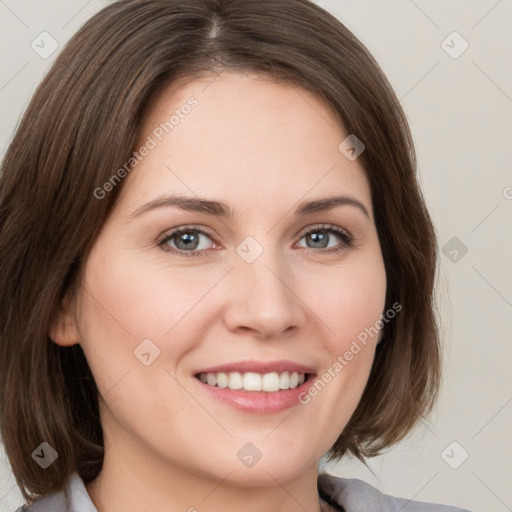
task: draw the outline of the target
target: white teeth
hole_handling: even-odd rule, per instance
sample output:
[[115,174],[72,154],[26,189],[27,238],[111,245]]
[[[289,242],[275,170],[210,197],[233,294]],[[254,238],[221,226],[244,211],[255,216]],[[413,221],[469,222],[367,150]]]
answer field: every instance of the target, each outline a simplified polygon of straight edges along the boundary
[[228,376],[226,373],[220,372],[217,375],[217,383],[218,387],[222,388],[226,388],[228,385]]
[[284,372],[280,374],[279,387],[282,389],[289,389],[290,387],[290,381],[289,374],[288,372]]
[[262,379],[260,374],[255,373],[251,372],[248,372],[243,374],[243,388],[248,391],[261,391],[262,387]]
[[235,390],[274,392],[281,390],[293,389],[303,384],[306,379],[306,374],[295,372],[273,372],[262,374],[251,372],[239,373],[241,372],[232,372],[228,373],[222,372],[216,373],[200,373],[199,378],[203,383],[221,388],[227,388]]
[[264,374],[262,377],[262,390],[270,392],[279,391],[280,387],[280,380],[279,375],[276,371],[272,373]]
[[239,372],[230,372],[228,375],[228,385],[229,389],[235,390],[242,389],[243,385],[243,381],[242,376]]

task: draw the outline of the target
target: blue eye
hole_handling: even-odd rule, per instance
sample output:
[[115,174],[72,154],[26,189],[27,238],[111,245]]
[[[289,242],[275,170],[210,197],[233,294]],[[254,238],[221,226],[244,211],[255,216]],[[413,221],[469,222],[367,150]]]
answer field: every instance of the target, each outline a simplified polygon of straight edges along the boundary
[[[208,243],[205,239],[212,240],[212,235],[208,232],[201,228],[192,226],[184,226],[167,234],[158,244],[165,252],[174,252],[181,256],[203,256],[209,250]],[[311,229],[302,235],[300,239],[309,237],[308,240],[312,242],[313,247],[305,247],[307,251],[317,254],[333,253],[348,249],[354,245],[354,239],[349,233],[342,229],[332,225],[322,225]],[[334,235],[343,241],[339,244],[329,248],[329,242]],[[213,246],[217,247],[214,241]]]
[[[349,233],[335,226],[329,225],[322,225],[309,230],[300,239],[308,237],[316,246],[310,247],[305,247],[309,250],[314,252],[319,251],[323,254],[337,252],[344,250],[354,245],[354,239]],[[334,235],[343,241],[343,245],[337,245],[329,248],[327,245],[332,237]]]
[[186,256],[198,256],[205,252],[205,247],[200,248],[201,244],[202,238],[211,238],[210,234],[203,230],[195,227],[186,226],[168,234],[159,244],[164,251],[176,252],[181,255]]

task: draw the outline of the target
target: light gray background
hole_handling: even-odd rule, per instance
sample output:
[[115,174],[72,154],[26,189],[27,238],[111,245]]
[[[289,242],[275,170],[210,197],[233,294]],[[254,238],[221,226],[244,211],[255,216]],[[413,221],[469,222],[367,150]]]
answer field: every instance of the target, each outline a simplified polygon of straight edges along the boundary
[[[474,511],[512,511],[512,374],[512,337],[511,333],[512,305],[512,163],[512,0],[387,0],[326,0],[316,2],[334,14],[356,34],[379,61],[396,91],[408,116],[417,148],[421,184],[439,235],[440,249],[447,245],[447,255],[442,254],[438,287],[445,352],[445,378],[439,405],[429,423],[420,424],[409,438],[383,456],[368,461],[369,469],[351,460],[328,468],[333,474],[364,479],[384,492],[412,499],[460,505]],[[22,111],[59,49],[45,61],[30,46],[46,30],[62,46],[84,21],[109,2],[97,0],[0,0],[0,108],[0,155],[4,153]],[[22,501],[5,457],[0,454],[0,510],[14,510]],[[470,46],[457,58],[451,58],[463,48],[463,40],[449,34],[456,30]]]

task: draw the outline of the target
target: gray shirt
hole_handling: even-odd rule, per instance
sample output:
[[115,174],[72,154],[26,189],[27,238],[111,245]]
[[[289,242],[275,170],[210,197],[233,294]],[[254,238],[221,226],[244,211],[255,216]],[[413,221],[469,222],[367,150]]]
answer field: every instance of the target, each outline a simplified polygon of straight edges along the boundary
[[[347,479],[335,477],[326,473],[321,473],[318,478],[318,487],[323,512],[339,511],[346,512],[470,512],[465,509],[392,497],[384,494],[370,485],[358,479]],[[42,498],[29,505],[20,508],[15,512],[98,512],[88,494],[83,481],[75,472],[71,477],[65,490]]]

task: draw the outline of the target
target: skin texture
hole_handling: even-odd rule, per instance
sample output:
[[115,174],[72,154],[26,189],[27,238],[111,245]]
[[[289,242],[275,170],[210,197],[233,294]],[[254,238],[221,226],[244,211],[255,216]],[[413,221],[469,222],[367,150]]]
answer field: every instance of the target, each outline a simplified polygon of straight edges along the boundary
[[[375,337],[306,405],[299,404],[278,413],[257,415],[241,411],[210,397],[192,375],[202,368],[242,360],[272,361],[289,360],[314,367],[318,375],[327,370],[365,328],[373,326],[385,309],[386,274],[373,217],[369,185],[359,160],[349,161],[337,148],[348,135],[326,103],[307,91],[241,73],[225,72],[218,76],[172,85],[153,104],[140,137],[140,145],[191,96],[199,102],[126,177],[120,199],[100,233],[87,260],[80,294],[71,300],[51,338],[60,345],[81,344],[98,386],[106,452],[102,473],[86,487],[99,511],[221,511],[319,511],[316,483],[318,461],[340,434],[356,407],[368,378],[377,341]],[[169,206],[130,216],[143,205],[168,193],[199,196],[227,203],[236,215],[231,219]],[[158,244],[167,232],[191,224],[209,230],[211,237],[202,234],[197,257],[178,255],[178,237],[166,242],[167,252]],[[369,217],[350,204],[302,217],[291,214],[298,202],[343,194],[351,195],[366,207]],[[306,233],[320,224],[334,225],[351,233],[356,244],[333,254],[325,250],[346,244],[338,235],[330,233],[326,247],[315,245]],[[134,355],[134,350],[147,337],[160,349],[159,357],[146,367]],[[235,249],[250,235],[264,250],[253,263],[246,262]],[[250,441],[263,455],[251,469],[238,461],[237,452]]]

